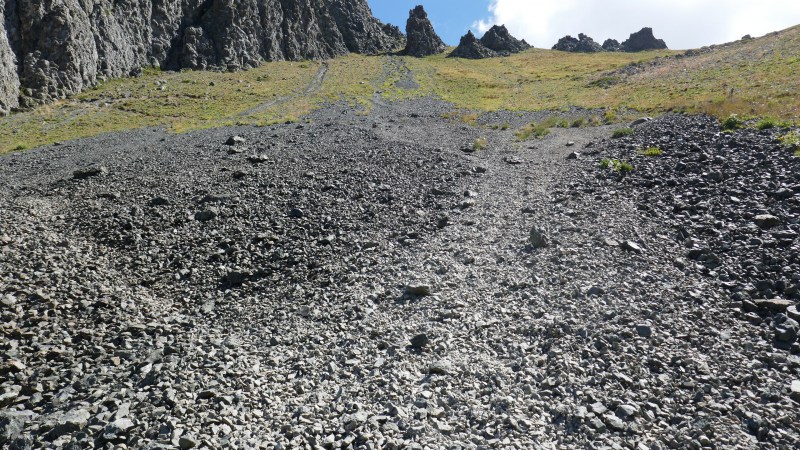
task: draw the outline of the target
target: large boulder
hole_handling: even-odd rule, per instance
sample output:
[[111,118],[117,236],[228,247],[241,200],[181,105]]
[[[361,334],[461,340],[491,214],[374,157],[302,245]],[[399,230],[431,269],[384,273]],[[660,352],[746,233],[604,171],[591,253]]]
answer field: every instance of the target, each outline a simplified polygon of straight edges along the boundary
[[578,39],[568,35],[560,39],[557,44],[554,45],[552,49],[555,50],[569,52],[592,53],[603,51],[603,48],[591,38],[582,33],[578,35]]
[[418,57],[422,57],[441,53],[446,50],[446,45],[436,33],[423,7],[419,5],[410,11],[410,16],[407,22],[406,31],[406,47],[403,54]]
[[479,42],[472,32],[468,30],[468,33],[461,38],[459,46],[452,52],[447,57],[455,57],[469,59],[482,59],[497,56],[497,53],[487,48]]
[[667,49],[668,48],[666,44],[663,40],[655,38],[652,28],[646,27],[639,31],[631,34],[628,40],[624,41],[621,45],[622,50],[626,52],[639,52],[641,51]]
[[397,37],[384,33],[384,25],[372,16],[366,0],[125,0],[27,0],[0,2],[0,112],[16,106],[18,97],[22,106],[30,106],[75,94],[103,79],[139,73],[143,67],[153,66],[174,70],[183,68],[237,70],[256,66],[264,61],[314,59],[324,59],[352,52],[372,54],[396,49]]
[[519,40],[512,36],[504,25],[493,25],[483,36],[479,41],[483,46],[493,51],[503,55],[520,52],[529,49],[530,45],[524,40]]

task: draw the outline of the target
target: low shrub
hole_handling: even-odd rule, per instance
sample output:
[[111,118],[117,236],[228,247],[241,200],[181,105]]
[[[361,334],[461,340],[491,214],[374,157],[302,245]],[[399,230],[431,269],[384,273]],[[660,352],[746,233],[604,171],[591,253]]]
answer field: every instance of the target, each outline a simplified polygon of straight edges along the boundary
[[472,149],[475,151],[479,151],[485,149],[488,145],[488,141],[485,137],[480,137],[475,140],[472,145]]
[[635,132],[632,128],[620,128],[613,131],[612,138],[620,138],[631,135]]
[[659,156],[663,154],[663,150],[659,148],[655,147],[651,147],[651,148],[646,149],[639,152],[641,155],[649,157],[654,157]]
[[547,136],[550,132],[549,128],[543,124],[532,123],[520,129],[515,132],[514,134],[517,140],[522,141],[530,139],[531,137],[540,138]]
[[744,126],[744,122],[737,115],[733,114],[726,119],[721,123],[722,130],[727,131],[731,131],[739,129]]

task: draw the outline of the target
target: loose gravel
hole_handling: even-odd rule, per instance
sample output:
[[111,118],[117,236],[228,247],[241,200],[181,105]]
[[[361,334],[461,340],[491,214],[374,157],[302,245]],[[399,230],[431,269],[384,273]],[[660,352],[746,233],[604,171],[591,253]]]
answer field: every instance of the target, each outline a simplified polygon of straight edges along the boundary
[[[452,107],[432,100],[377,105],[368,116],[336,104],[319,111],[302,124],[208,130],[179,136],[148,129],[73,142],[0,157],[0,350],[0,446],[12,449],[45,448],[365,448],[425,449],[530,448],[662,449],[671,448],[795,448],[800,439],[800,348],[797,343],[799,170],[795,157],[775,141],[779,130],[723,133],[711,118],[670,115],[634,126],[634,135],[611,140],[612,127],[557,129],[542,140],[515,142],[512,131],[476,128],[442,118]],[[626,174],[601,166],[602,159],[629,161],[634,170]],[[656,146],[664,153],[648,157],[638,151]],[[486,149],[471,151],[478,137],[486,138]],[[499,124],[513,116],[495,113]]]

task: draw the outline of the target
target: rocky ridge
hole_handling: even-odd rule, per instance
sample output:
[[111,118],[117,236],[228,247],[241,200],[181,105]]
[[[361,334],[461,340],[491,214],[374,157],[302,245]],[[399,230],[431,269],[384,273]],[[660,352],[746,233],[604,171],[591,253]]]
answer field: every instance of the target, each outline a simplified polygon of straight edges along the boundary
[[47,0],[2,2],[0,16],[0,111],[5,113],[18,106],[28,107],[77,93],[103,79],[137,74],[143,67],[238,70],[256,66],[264,61],[330,58],[350,52],[371,54],[390,51],[398,45],[398,36],[389,36],[380,22],[373,18],[365,0],[249,0],[239,1],[161,0],[153,2],[120,2],[109,0],[90,2],[54,2]]
[[505,25],[494,25],[484,33],[479,42],[485,47],[501,55],[507,56],[507,55],[520,52],[529,49],[530,45],[524,40],[520,40],[511,35]]
[[569,35],[566,36],[560,39],[552,48],[554,50],[569,52],[590,53],[594,53],[603,51],[603,48],[590,37],[580,32],[577,39]]
[[652,28],[646,27],[639,31],[631,34],[629,38],[620,45],[622,51],[629,52],[636,52],[650,50],[659,50],[668,48],[664,40],[655,38]]
[[461,37],[458,47],[451,52],[447,57],[455,57],[469,59],[483,59],[498,56],[498,54],[484,46],[474,35],[470,30],[468,33]]
[[406,55],[421,57],[442,53],[446,49],[446,45],[436,33],[423,6],[419,5],[410,11],[406,27],[406,46],[403,52]]
[[655,38],[652,28],[646,27],[639,31],[630,35],[629,39],[620,44],[619,42],[613,39],[608,39],[601,45],[594,41],[592,38],[581,33],[577,39],[569,35],[562,38],[554,45],[552,49],[561,51],[570,52],[593,53],[604,51],[617,52],[615,51],[632,52],[637,52],[651,50],[659,50],[668,48],[666,44],[663,40]]

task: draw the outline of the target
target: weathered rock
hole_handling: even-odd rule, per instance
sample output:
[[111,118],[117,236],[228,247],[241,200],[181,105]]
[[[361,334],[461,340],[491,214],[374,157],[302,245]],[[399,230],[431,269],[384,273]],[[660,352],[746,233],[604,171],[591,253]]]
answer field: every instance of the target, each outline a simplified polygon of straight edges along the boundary
[[776,227],[781,225],[781,222],[779,218],[775,216],[767,214],[758,215],[753,219],[756,225],[763,229],[768,229]]
[[641,51],[667,49],[668,48],[666,44],[663,40],[655,38],[652,28],[646,27],[639,31],[631,34],[628,40],[624,41],[621,45],[622,51],[629,52],[639,52]]
[[422,283],[412,283],[406,286],[406,292],[411,295],[420,296],[426,296],[431,295],[432,291],[432,287],[428,284]]
[[603,50],[610,52],[616,52],[621,51],[621,47],[620,42],[614,39],[607,39],[602,45]]
[[554,50],[569,52],[584,53],[594,53],[603,51],[603,48],[591,38],[580,32],[577,39],[569,35],[566,36],[560,39],[552,48]]
[[545,248],[549,246],[549,241],[544,232],[544,231],[537,227],[531,229],[529,236],[529,241],[530,245],[534,248]]
[[790,389],[790,398],[794,401],[798,403],[800,403],[800,380],[794,380],[791,382]]
[[410,339],[410,344],[412,348],[419,349],[423,348],[428,345],[430,341],[428,336],[425,333],[416,335]]
[[407,22],[406,29],[406,46],[403,54],[418,57],[422,57],[437,54],[442,52],[446,49],[446,45],[436,33],[423,7],[420,4],[410,11],[410,16]]
[[207,222],[212,220],[217,217],[219,212],[217,208],[213,207],[197,212],[194,216],[195,220],[202,222]]
[[73,173],[73,179],[80,180],[88,178],[108,174],[108,169],[104,166],[94,166],[76,170]]
[[497,53],[483,46],[476,38],[470,30],[466,35],[462,36],[458,47],[447,56],[450,57],[455,57],[467,59],[482,59],[497,56]]
[[766,310],[775,313],[781,313],[786,312],[789,307],[795,304],[795,302],[791,300],[783,299],[764,299],[760,300],[757,300],[753,303],[760,309]]
[[245,139],[242,137],[237,135],[233,135],[228,138],[226,142],[226,145],[231,146],[241,145],[245,143]]
[[520,52],[529,49],[530,45],[524,40],[519,40],[512,36],[504,25],[494,25],[484,33],[479,42],[485,47],[501,55],[507,55]]
[[0,116],[6,115],[14,108],[18,107],[19,85],[19,77],[16,69],[17,65],[16,57],[10,46],[6,29],[5,18],[5,2],[0,2]]
[[164,0],[156,2],[120,2],[109,0],[90,2],[53,2],[49,0],[32,0],[23,2],[5,2],[0,25],[0,46],[0,111],[15,106],[19,96],[23,106],[29,106],[74,94],[97,83],[102,78],[135,75],[145,66],[159,66],[165,69],[189,68],[194,69],[216,68],[235,70],[253,67],[264,61],[279,60],[323,59],[351,52],[374,53],[389,51],[396,45],[396,39],[384,33],[382,24],[372,16],[366,0],[256,0],[228,1]]

